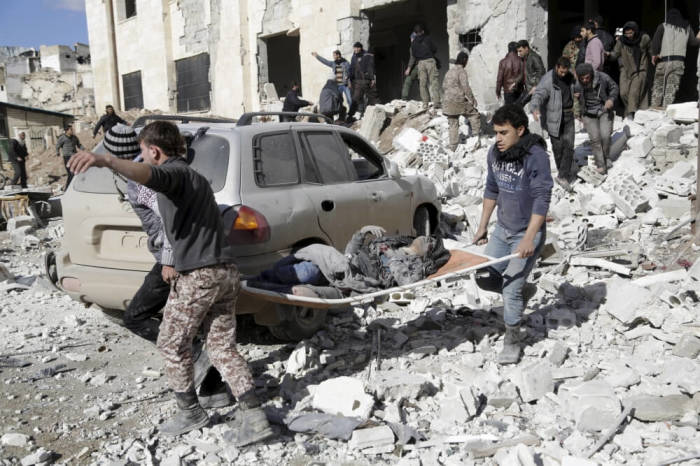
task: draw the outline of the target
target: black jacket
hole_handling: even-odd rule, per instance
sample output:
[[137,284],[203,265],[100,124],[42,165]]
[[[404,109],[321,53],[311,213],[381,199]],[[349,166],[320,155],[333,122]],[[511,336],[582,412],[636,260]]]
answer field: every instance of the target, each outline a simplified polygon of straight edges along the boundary
[[221,264],[234,263],[234,257],[228,243],[218,207],[209,182],[200,174],[189,167],[182,157],[170,157],[161,165],[151,167],[151,179],[144,185],[158,193],[158,206],[163,224],[163,228],[173,250],[175,270],[180,273]]
[[299,109],[310,105],[311,104],[307,101],[299,98],[298,91],[290,90],[285,99],[283,106],[283,111],[288,112],[297,112]]
[[93,136],[94,138],[102,127],[104,133],[108,132],[113,126],[119,123],[123,124],[127,124],[125,120],[124,120],[115,113],[103,115],[98,121],[93,131]]
[[430,36],[424,34],[416,36],[411,45],[411,53],[416,60],[419,61],[427,59],[434,58],[437,52],[437,48],[432,41]]
[[605,51],[609,52],[613,50],[616,42],[613,36],[606,29],[598,28],[595,33],[601,41],[603,45]]
[[375,69],[374,56],[367,52],[363,51],[358,54],[353,54],[350,67],[350,80],[353,81],[359,80],[360,81],[373,81],[375,78]]
[[9,146],[8,158],[11,163],[16,163],[18,158],[22,159],[24,162],[28,156],[28,152],[26,146],[19,143],[19,141],[15,139],[11,139]]

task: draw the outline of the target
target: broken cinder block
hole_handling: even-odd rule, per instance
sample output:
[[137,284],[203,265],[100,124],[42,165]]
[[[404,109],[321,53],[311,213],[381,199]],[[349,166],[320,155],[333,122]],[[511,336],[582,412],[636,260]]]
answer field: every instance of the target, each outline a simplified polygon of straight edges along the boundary
[[638,186],[630,176],[623,175],[619,175],[614,177],[609,177],[605,186],[608,191],[615,200],[617,207],[629,218],[635,217],[636,213],[648,211],[650,207],[648,199],[644,195]]

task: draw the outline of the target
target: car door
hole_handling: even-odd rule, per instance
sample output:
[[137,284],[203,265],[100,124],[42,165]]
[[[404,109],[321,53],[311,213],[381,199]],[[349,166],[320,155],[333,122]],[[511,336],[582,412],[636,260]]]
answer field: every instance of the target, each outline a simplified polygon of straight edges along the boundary
[[344,131],[339,133],[340,139],[355,172],[356,181],[354,181],[355,190],[362,189],[368,200],[368,207],[365,220],[370,224],[381,226],[386,229],[388,234],[412,234],[413,217],[412,206],[413,191],[409,182],[400,178],[389,178],[383,159],[370,144],[358,135]]
[[365,188],[355,183],[356,175],[339,138],[334,130],[297,129],[295,133],[303,159],[303,180],[305,192],[316,210],[319,226],[331,239],[333,246],[342,251],[356,230],[367,224],[367,212],[369,207]]

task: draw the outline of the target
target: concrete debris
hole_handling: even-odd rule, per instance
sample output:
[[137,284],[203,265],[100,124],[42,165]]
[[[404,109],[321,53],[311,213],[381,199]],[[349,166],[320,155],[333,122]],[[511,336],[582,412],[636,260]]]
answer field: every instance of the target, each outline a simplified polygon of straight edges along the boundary
[[621,406],[612,386],[606,382],[593,380],[573,387],[560,387],[560,396],[564,396],[569,412],[576,424],[576,428],[583,432],[600,431],[612,425],[620,412]]
[[636,395],[623,400],[624,407],[634,409],[633,416],[640,421],[654,422],[663,421],[671,421],[680,420],[686,413],[697,409],[692,399],[684,395],[667,395],[663,396],[645,395]]
[[389,449],[384,452],[392,452],[395,439],[394,434],[390,427],[386,426],[379,426],[368,428],[355,430],[348,444],[349,448],[358,450],[362,450],[370,448],[375,449]]
[[23,448],[29,446],[30,440],[30,436],[24,434],[18,433],[13,433],[12,432],[3,434],[0,438],[0,443],[4,446],[19,447]]
[[364,383],[358,379],[350,377],[339,377],[330,379],[324,381],[314,389],[312,407],[329,414],[345,416],[346,417],[355,417],[364,420],[368,419],[374,405],[374,401],[373,397],[365,393]]
[[550,368],[548,363],[540,361],[516,369],[512,379],[518,388],[521,399],[525,402],[537,401],[548,393],[554,391],[554,385]]

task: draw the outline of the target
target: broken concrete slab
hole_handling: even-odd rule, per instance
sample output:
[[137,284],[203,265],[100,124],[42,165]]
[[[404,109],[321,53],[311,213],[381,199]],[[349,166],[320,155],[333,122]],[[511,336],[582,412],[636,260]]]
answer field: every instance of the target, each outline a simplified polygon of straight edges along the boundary
[[358,429],[354,431],[348,445],[349,448],[357,450],[362,450],[370,448],[379,448],[390,447],[389,451],[393,450],[395,438],[394,434],[390,427],[384,425],[380,426],[363,429]]
[[675,144],[679,143],[680,139],[683,134],[682,128],[677,125],[664,125],[655,130],[653,137],[653,145],[656,147],[665,147],[671,144]]
[[674,347],[672,351],[672,354],[679,357],[683,357],[687,358],[694,359],[700,354],[700,338],[694,335],[690,334],[684,334],[679,341]]
[[637,136],[627,140],[627,144],[629,148],[630,153],[639,158],[645,158],[651,151],[653,147],[652,139],[647,136]]
[[370,388],[380,400],[397,400],[404,398],[411,400],[415,400],[425,396],[436,394],[438,381],[433,380],[426,375],[407,372],[403,370],[387,370],[385,371],[376,371],[373,376],[370,382]]
[[[698,108],[696,102],[685,102],[687,103],[672,104],[667,106],[666,113],[671,119],[678,123],[687,124],[695,123],[698,118]],[[635,121],[636,119],[636,112],[635,114]]]
[[379,135],[386,119],[386,111],[380,106],[373,105],[366,108],[365,112],[359,132],[362,136],[371,141],[379,141]]
[[671,356],[665,359],[663,371],[659,377],[662,382],[676,386],[683,392],[692,395],[700,392],[700,361],[679,357]]
[[329,414],[338,415],[348,417],[354,417],[365,420],[368,419],[374,405],[374,401],[373,397],[365,393],[364,383],[358,379],[350,377],[339,377],[326,380],[317,386],[313,392],[312,407]]
[[634,116],[634,123],[641,125],[645,125],[651,122],[659,120],[664,118],[664,112],[656,110],[638,110]]
[[600,431],[607,428],[615,422],[621,410],[621,405],[612,386],[605,381],[593,380],[571,387],[560,387],[560,395],[565,401],[568,411],[576,424],[576,428],[583,432]]
[[684,395],[668,395],[664,396],[642,395],[635,395],[623,400],[623,404],[625,408],[629,407],[634,408],[633,417],[639,420],[649,422],[669,421],[680,420],[688,411],[692,411],[694,408],[693,400],[689,397]]
[[607,283],[606,301],[603,308],[611,315],[625,324],[630,324],[638,317],[640,307],[644,306],[653,300],[654,296],[648,289],[623,280],[614,280]]
[[322,413],[307,413],[295,416],[285,422],[288,428],[293,432],[312,433],[319,433],[325,437],[347,441],[351,438],[353,432],[363,421],[357,418],[352,418]]
[[517,368],[511,378],[516,385],[519,391],[521,399],[525,402],[537,401],[546,394],[555,390],[550,367],[548,363],[543,361],[538,361],[533,363]]

